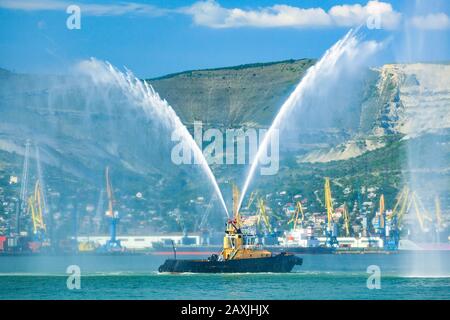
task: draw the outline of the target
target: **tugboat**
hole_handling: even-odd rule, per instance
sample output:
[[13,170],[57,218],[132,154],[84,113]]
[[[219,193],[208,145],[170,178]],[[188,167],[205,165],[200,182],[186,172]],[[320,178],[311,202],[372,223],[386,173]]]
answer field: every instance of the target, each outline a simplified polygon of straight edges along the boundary
[[[242,232],[242,221],[236,205],[234,207],[234,218],[227,220],[225,234],[223,242],[223,249],[220,254],[213,254],[207,259],[190,260],[184,259],[176,259],[176,251],[174,246],[174,259],[168,259],[158,268],[158,272],[183,273],[259,273],[263,272],[284,273],[290,272],[295,265],[302,265],[303,259],[291,254],[284,252],[274,255],[269,251],[256,244],[256,236]],[[236,196],[234,203],[236,204]]]

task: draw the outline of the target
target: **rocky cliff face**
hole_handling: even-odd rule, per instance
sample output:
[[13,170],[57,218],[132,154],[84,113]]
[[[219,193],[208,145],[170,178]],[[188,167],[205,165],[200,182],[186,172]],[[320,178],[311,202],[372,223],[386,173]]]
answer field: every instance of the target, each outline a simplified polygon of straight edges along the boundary
[[374,129],[374,134],[399,133],[410,136],[415,136],[430,132],[434,132],[450,128],[450,65],[438,64],[400,64],[398,65],[385,65],[379,71],[379,79],[377,84],[378,102],[379,111],[377,119],[377,125]]
[[[302,130],[297,144],[292,141],[286,142],[295,149],[301,149],[307,153],[299,157],[300,162],[325,162],[348,159],[385,146],[386,138],[394,135],[413,137],[450,128],[450,64],[389,64],[368,72],[363,90],[361,99],[349,115],[344,129],[341,121],[329,122],[319,130]],[[188,126],[195,120],[201,120],[208,125],[222,127],[268,127],[283,101],[288,96],[307,68],[313,64],[313,60],[298,60],[262,65],[252,65],[233,68],[187,72],[148,81],[167,99]]]
[[325,162],[349,159],[384,146],[386,138],[393,135],[405,136],[405,138],[414,138],[424,134],[444,132],[450,128],[450,65],[446,64],[393,64],[385,65],[378,69],[374,69],[369,77],[361,106],[359,131],[346,142],[340,144],[311,151],[305,156],[300,158],[300,162]]

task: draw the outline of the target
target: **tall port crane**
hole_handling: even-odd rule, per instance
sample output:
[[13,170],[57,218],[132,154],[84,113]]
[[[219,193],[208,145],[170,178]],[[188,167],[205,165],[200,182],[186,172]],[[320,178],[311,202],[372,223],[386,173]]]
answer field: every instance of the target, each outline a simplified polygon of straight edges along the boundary
[[16,209],[16,222],[15,233],[17,237],[20,235],[20,231],[21,227],[20,222],[22,211],[24,211],[24,205],[27,201],[27,193],[29,164],[30,148],[30,142],[28,139],[25,144],[25,148],[24,159],[22,174],[19,198]]
[[[399,193],[396,198],[396,202],[391,213],[387,215],[386,212],[383,217],[384,219],[383,223],[384,227],[383,234],[384,248],[387,250],[398,250],[400,238],[401,225],[403,217],[409,209],[410,203],[410,192],[409,188],[405,186]],[[383,200],[383,212],[384,210],[384,198]]]
[[435,201],[435,205],[436,223],[436,227],[438,232],[440,232],[442,230],[443,226],[443,222],[441,210],[440,201],[439,196],[436,195],[434,201]]
[[108,217],[110,221],[110,239],[106,243],[104,248],[108,251],[122,249],[121,243],[116,237],[117,225],[119,221],[119,215],[117,211],[114,211],[115,197],[114,199],[113,189],[109,173],[109,167],[107,166],[105,171],[106,187],[106,191],[108,199],[108,209],[106,212],[107,219]]
[[[399,242],[399,232],[397,224],[397,217],[392,213],[388,214],[386,210],[384,194],[381,194],[379,201],[379,210],[376,215],[375,219],[376,219],[375,225],[376,233],[380,236],[383,241],[383,245],[386,250],[397,250]],[[393,213],[398,206],[403,197],[401,193],[394,208]]]
[[40,188],[41,192],[41,201],[43,205],[44,215],[48,215],[49,214],[48,210],[47,199],[45,189],[46,191],[46,185],[44,179],[43,171],[41,166],[41,162],[39,146],[35,143],[35,154],[36,164],[37,174],[37,178],[39,181]]
[[258,216],[257,223],[259,228],[261,224],[261,222],[265,224],[264,225],[266,229],[269,233],[272,233],[272,226],[271,226],[269,217],[267,213],[265,203],[263,199],[264,198],[259,198],[258,201],[257,206],[258,204]]
[[385,195],[381,194],[379,200],[379,208],[378,212],[376,212],[374,225],[376,233],[382,237],[383,239],[385,236],[385,205],[384,196]]
[[396,219],[395,224],[398,228],[400,226],[404,215],[408,211],[411,204],[410,199],[410,192],[409,188],[405,186],[402,190],[397,197],[397,200],[392,211],[391,218],[392,219]]
[[397,250],[399,244],[401,227],[404,215],[413,207],[421,232],[427,232],[428,230],[426,222],[432,222],[432,220],[416,193],[405,186],[399,194],[391,214],[386,217],[387,224],[385,226],[385,248],[390,249]]
[[436,238],[436,242],[440,243],[439,242],[441,241],[440,237],[441,237],[440,233],[444,230],[446,226],[443,221],[441,209],[440,200],[438,195],[436,195],[434,200],[435,204],[435,213],[436,217],[435,228],[434,227]]
[[276,228],[274,228],[271,222],[271,217],[278,221],[284,218],[282,218],[267,206],[266,203],[261,196],[258,201],[259,214],[258,217],[260,217],[264,223],[266,232],[265,231],[264,244],[275,245],[279,243],[278,240],[278,234]]
[[350,236],[350,232],[349,219],[350,221],[349,215],[347,203],[344,203],[343,210],[344,225],[345,229],[345,233],[348,238]]
[[257,195],[257,193],[258,192],[254,191],[250,193],[249,199],[246,207],[247,209],[248,210],[249,210],[255,199]]
[[293,213],[291,218],[288,222],[288,224],[289,224],[293,223],[293,230],[296,230],[299,218],[299,214],[301,215],[301,219],[300,221],[301,227],[303,227],[304,219],[305,218],[302,203],[301,205],[301,201],[298,201],[296,204],[294,213]]
[[334,211],[332,201],[331,191],[330,184],[330,180],[327,176],[325,179],[324,191],[325,193],[325,202],[327,213],[327,218],[326,241],[326,245],[330,247],[337,247],[339,244],[336,237],[335,226],[333,219],[333,215]]
[[418,220],[420,228],[422,232],[428,232],[429,230],[426,225],[426,221],[431,222],[432,222],[432,220],[429,214],[425,208],[422,202],[418,197],[416,193],[413,190],[412,195],[412,201],[415,211],[417,220]]
[[34,194],[28,198],[28,210],[31,215],[31,217],[33,228],[33,233],[37,240],[44,240],[45,235],[46,231],[46,225],[44,221],[43,213],[45,210],[45,204],[43,200],[43,195],[39,180],[35,182]]
[[28,213],[31,217],[33,237],[33,241],[29,243],[29,247],[32,251],[36,252],[40,251],[44,249],[47,250],[51,246],[50,240],[47,236],[47,227],[44,220],[44,215],[46,211],[45,206],[43,195],[43,190],[41,185],[41,181],[37,178],[34,189],[34,194],[28,198]]

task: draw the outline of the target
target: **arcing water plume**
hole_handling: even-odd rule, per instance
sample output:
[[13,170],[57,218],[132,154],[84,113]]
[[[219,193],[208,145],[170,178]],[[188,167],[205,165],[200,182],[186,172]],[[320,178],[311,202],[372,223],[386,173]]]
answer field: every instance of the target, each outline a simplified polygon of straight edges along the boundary
[[271,138],[275,131],[283,127],[294,109],[302,107],[306,92],[314,96],[315,90],[331,79],[335,75],[340,63],[345,59],[351,63],[357,63],[359,60],[364,59],[376,52],[381,46],[378,42],[372,41],[360,42],[357,30],[350,30],[346,35],[330,48],[316,64],[308,69],[305,75],[298,84],[294,90],[283,104],[259,146],[258,150],[251,165],[243,187],[238,207],[240,208],[246,193],[253,178],[261,157],[265,153]]
[[[408,133],[404,140],[407,147],[406,156],[407,163],[403,169],[403,183],[411,188],[423,204],[418,213],[412,207],[407,215],[409,222],[407,238],[415,243],[419,248],[429,245],[435,251],[423,253],[415,249],[412,254],[405,255],[403,262],[409,266],[407,275],[414,277],[446,277],[450,275],[446,258],[445,251],[441,251],[441,241],[445,242],[448,235],[440,231],[441,225],[437,216],[439,198],[448,193],[448,177],[446,173],[449,167],[448,152],[449,148],[448,127],[443,121],[449,119],[448,104],[449,99],[448,72],[445,66],[419,63],[421,61],[440,61],[446,59],[441,55],[448,51],[448,35],[442,30],[434,30],[409,23],[404,26],[395,53],[398,61],[411,63],[398,66],[400,91],[399,98],[408,115]],[[412,22],[418,17],[423,17],[439,8],[445,8],[446,1],[423,1],[415,0],[407,3]],[[407,82],[406,79],[414,77],[415,82]],[[419,21],[421,25],[425,22]]]
[[94,84],[99,85],[110,85],[117,86],[121,89],[121,93],[125,94],[134,104],[141,107],[148,119],[159,119],[168,129],[177,130],[183,141],[190,149],[193,153],[195,163],[199,164],[209,179],[228,217],[228,210],[217,182],[201,150],[187,129],[183,124],[171,106],[165,100],[161,99],[157,92],[147,82],[139,80],[128,69],[126,73],[121,72],[109,63],[96,60],[95,58],[79,63],[77,70],[91,79]]

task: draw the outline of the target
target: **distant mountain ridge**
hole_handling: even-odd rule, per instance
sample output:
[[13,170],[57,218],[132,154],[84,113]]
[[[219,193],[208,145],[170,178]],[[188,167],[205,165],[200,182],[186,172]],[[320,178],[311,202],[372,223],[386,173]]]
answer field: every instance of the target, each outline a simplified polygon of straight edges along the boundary
[[[47,179],[49,185],[56,191],[60,185],[71,185],[73,193],[67,195],[68,202],[77,192],[91,203],[97,203],[98,187],[102,184],[105,164],[111,166],[118,195],[123,195],[122,203],[131,203],[130,207],[136,206],[135,194],[142,191],[145,199],[138,203],[149,216],[142,217],[143,227],[150,225],[161,230],[175,230],[179,226],[169,212],[179,206],[189,206],[193,199],[205,195],[206,185],[169,169],[156,167],[163,162],[162,157],[149,160],[158,146],[145,144],[146,137],[153,138],[154,132],[148,130],[149,124],[140,113],[130,112],[125,117],[133,126],[121,126],[124,115],[113,110],[91,108],[88,113],[81,112],[70,99],[58,101],[56,109],[50,109],[45,105],[51,97],[45,84],[67,81],[68,76],[53,76],[17,74],[0,68],[0,176],[8,177],[12,174],[20,176],[26,139],[32,138],[38,141],[46,173],[54,170]],[[365,183],[381,187],[383,183],[392,191],[385,195],[390,202],[395,195],[395,187],[400,187],[400,173],[405,162],[404,139],[422,139],[427,143],[436,143],[449,154],[450,120],[450,64],[392,64],[369,70],[360,102],[350,107],[352,111],[314,130],[306,129],[289,141],[290,153],[281,159],[279,176],[272,180],[267,176],[259,181],[268,189],[301,192],[313,198],[313,191],[322,190],[324,175],[344,180],[341,185],[359,183],[363,174]],[[188,71],[146,80],[174,109],[186,126],[191,129],[194,121],[202,121],[205,127],[225,128],[268,128],[281,105],[314,62],[311,58],[213,69]],[[244,167],[216,165],[212,168],[222,186],[231,181],[241,181]],[[446,179],[450,171],[446,164],[433,170]],[[89,132],[79,125],[87,121],[93,126]],[[128,146],[137,137],[141,139],[141,144]],[[394,172],[382,180],[379,173],[383,172]],[[420,169],[426,172],[428,163],[424,162]],[[51,135],[57,135],[60,139],[56,144]],[[127,225],[125,217],[121,225]],[[437,143],[433,136],[439,136]]]
[[[360,104],[355,107],[344,128],[340,122],[326,124],[324,128],[310,132],[304,132],[299,141],[294,140],[292,144],[304,149],[300,154],[300,162],[323,162],[347,159],[384,146],[384,137],[395,134],[406,135],[421,134],[450,128],[450,64],[392,64],[373,69],[369,72],[365,90]],[[247,127],[269,127],[279,108],[309,67],[316,62],[311,59],[302,59],[267,63],[260,63],[213,69],[187,71],[147,80],[155,89],[175,110],[183,122],[190,128],[195,121],[202,121],[206,127],[211,126],[220,128]],[[21,127],[21,122],[33,119],[45,123],[43,110],[19,103],[16,108],[23,108],[20,117],[16,119],[17,114],[10,109],[15,95],[28,95],[45,94],[47,88],[39,83],[47,76],[19,75],[0,68],[0,98],[0,110],[3,116],[0,120],[0,149],[19,152],[24,149],[22,143],[16,144],[15,141],[24,141],[25,137],[21,137],[31,126],[23,122],[26,129],[16,133],[14,127]],[[27,84],[35,86],[34,92],[28,92]],[[103,157],[115,157],[106,150]],[[55,75],[49,78],[58,79]]]

